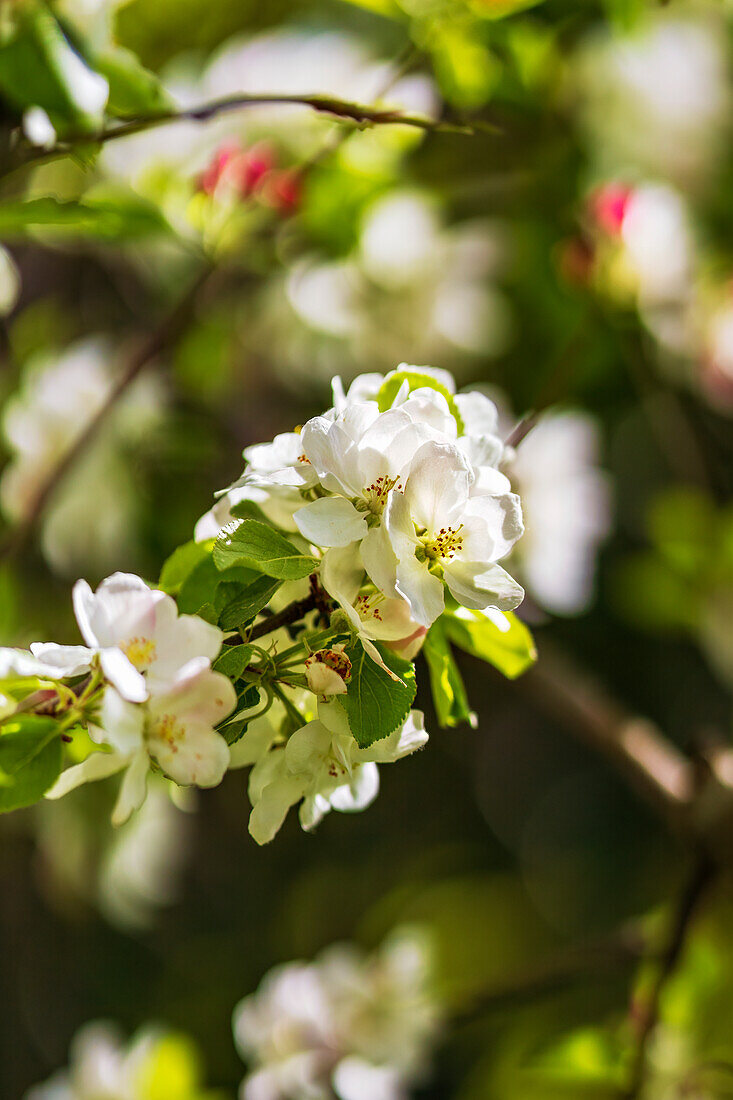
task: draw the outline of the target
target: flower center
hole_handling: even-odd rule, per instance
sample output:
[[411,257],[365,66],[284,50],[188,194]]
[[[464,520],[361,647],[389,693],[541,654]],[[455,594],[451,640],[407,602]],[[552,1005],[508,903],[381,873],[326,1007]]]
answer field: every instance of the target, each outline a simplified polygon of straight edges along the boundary
[[186,732],[185,728],[173,715],[167,714],[159,715],[154,721],[150,733],[156,738],[166,742],[175,754],[178,750],[177,743],[181,741],[185,736]]
[[377,515],[381,515],[385,505],[388,494],[393,489],[403,491],[403,486],[397,477],[391,478],[386,475],[381,475],[373,482],[362,490],[362,494],[370,511]]
[[126,643],[121,648],[130,661],[138,671],[146,671],[150,666],[155,658],[156,650],[156,642],[142,637],[133,637]]
[[382,621],[382,614],[379,608],[378,604],[384,602],[384,597],[379,593],[359,595],[355,602],[354,607],[361,620],[371,620]]
[[460,533],[465,525],[461,524],[458,528],[444,527],[431,538],[423,536],[423,543],[427,557],[433,560],[442,559],[453,559],[457,552],[461,552],[463,545],[463,537]]

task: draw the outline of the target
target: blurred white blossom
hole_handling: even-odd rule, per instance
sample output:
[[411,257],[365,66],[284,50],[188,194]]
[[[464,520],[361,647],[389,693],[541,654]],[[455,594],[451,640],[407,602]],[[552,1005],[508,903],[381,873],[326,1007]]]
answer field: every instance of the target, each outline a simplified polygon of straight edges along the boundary
[[438,1007],[430,992],[431,954],[428,939],[416,929],[397,929],[374,954],[366,956],[353,945],[337,945],[325,950],[313,963],[292,963],[272,969],[255,993],[241,1001],[234,1014],[235,1042],[251,1070],[241,1085],[240,1100],[324,1100],[334,1094],[341,1100],[402,1100],[424,1072],[439,1025]]
[[592,36],[575,60],[579,109],[602,173],[633,169],[689,185],[707,176],[724,148],[730,105],[730,88],[724,29],[714,5],[647,14],[629,31],[605,28]]

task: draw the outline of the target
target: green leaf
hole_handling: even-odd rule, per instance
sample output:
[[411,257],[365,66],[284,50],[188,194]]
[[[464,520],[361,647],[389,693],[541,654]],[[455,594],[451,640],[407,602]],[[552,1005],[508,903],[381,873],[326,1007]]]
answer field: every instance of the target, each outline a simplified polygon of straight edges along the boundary
[[464,425],[459,411],[453,396],[447,388],[430,374],[421,372],[419,368],[414,370],[404,370],[396,371],[384,381],[377,394],[377,401],[380,411],[385,411],[391,407],[400,389],[404,382],[408,382],[409,392],[419,388],[430,388],[441,394],[445,399],[456,422],[459,436],[464,432]]
[[49,196],[23,201],[7,201],[0,204],[0,239],[21,239],[42,228],[49,237],[90,237],[98,240],[111,241],[142,239],[173,232],[158,208],[145,200],[125,192],[112,193],[106,189],[81,200],[62,200]]
[[218,589],[224,584],[238,582],[245,586],[250,584],[258,576],[256,571],[242,567],[235,567],[224,570],[217,569],[211,553],[208,553],[197,563],[182,583],[176,598],[180,613],[198,613],[201,608],[208,604],[214,611],[214,622],[218,622],[218,617],[224,605],[218,606]]
[[533,638],[528,628],[512,613],[505,614],[510,626],[506,632],[500,630],[483,611],[460,607],[453,611],[446,611],[441,620],[448,639],[466,652],[491,664],[510,679],[516,678],[534,663],[537,656]]
[[403,682],[395,681],[368,656],[361,644],[357,643],[344,651],[352,663],[351,677],[346,694],[338,697],[347,714],[351,731],[360,747],[367,747],[377,741],[387,737],[403,723],[408,714],[416,693],[416,684],[413,664],[397,656],[385,647],[377,646],[385,663]]
[[261,575],[250,585],[223,607],[218,624],[225,630],[233,630],[251,621],[270,601],[283,582],[268,576]]
[[213,560],[220,570],[237,565],[245,565],[269,576],[285,580],[301,579],[313,572],[318,567],[318,560],[299,551],[285,538],[266,524],[252,519],[231,522],[225,526],[214,544]]
[[238,645],[236,646],[225,646],[213,666],[214,670],[223,674],[233,681],[238,681],[248,664],[253,652],[252,647],[247,645]]
[[60,25],[47,6],[39,0],[25,0],[24,4],[14,4],[12,13],[7,13],[10,27],[0,40],[0,95],[21,112],[30,107],[39,106],[46,111],[53,125],[62,135],[69,131],[90,133],[100,127],[108,87],[104,78],[94,72],[69,42]]
[[159,588],[169,594],[175,596],[180,591],[181,587],[197,565],[206,558],[210,557],[214,539],[202,542],[190,541],[176,548],[163,565],[160,575]]
[[462,677],[454,659],[440,619],[430,628],[423,645],[422,652],[427,662],[434,704],[439,724],[444,728],[457,726],[460,722],[466,722],[473,726],[476,721],[475,714],[471,711]]
[[0,769],[2,776],[0,787],[0,812],[8,812],[36,803],[55,781],[61,771],[62,757],[62,747],[57,722],[52,718],[28,714],[22,716],[10,723],[6,723],[0,736]]
[[170,108],[171,101],[156,75],[144,67],[133,52],[121,47],[115,47],[95,56],[95,67],[107,79],[109,86],[108,110],[110,114],[125,116],[152,113]]

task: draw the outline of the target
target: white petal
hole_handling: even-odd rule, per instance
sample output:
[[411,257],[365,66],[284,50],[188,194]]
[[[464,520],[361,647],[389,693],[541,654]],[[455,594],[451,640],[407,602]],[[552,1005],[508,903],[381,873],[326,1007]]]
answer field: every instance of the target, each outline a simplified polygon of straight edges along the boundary
[[363,810],[374,801],[379,791],[379,772],[375,763],[366,762],[354,769],[353,780],[349,783],[337,788],[328,798],[332,808],[340,812],[357,812]]
[[114,826],[122,825],[142,804],[145,800],[147,789],[147,779],[150,768],[150,763],[148,755],[145,749],[140,749],[132,758],[123,778],[117,801],[114,808],[111,819]]
[[400,560],[397,571],[397,592],[409,602],[411,617],[416,623],[428,627],[437,619],[444,609],[444,595],[442,581],[428,570],[427,565],[414,558]]
[[444,575],[447,586],[457,601],[464,606],[475,609],[495,607],[503,611],[509,611],[519,606],[524,597],[524,589],[500,565],[477,562],[467,562],[457,559],[445,565]]
[[258,844],[262,845],[271,841],[281,827],[290,808],[303,797],[304,789],[302,780],[285,778],[265,787],[260,798],[252,809],[249,820],[249,832]]
[[194,785],[204,788],[214,787],[220,783],[229,765],[229,748],[223,737],[209,726],[189,723],[181,737],[170,740],[153,735],[148,737],[148,750],[167,775],[180,785]]
[[105,677],[117,690],[121,696],[131,702],[142,702],[147,698],[148,694],[146,683],[142,675],[132,664],[122,651],[114,646],[100,651],[100,664]]
[[364,537],[368,530],[365,517],[357,511],[351,502],[343,497],[322,497],[295,512],[293,517],[299,531],[310,543],[325,547],[343,547]]
[[46,792],[45,797],[54,800],[62,797],[82,784],[105,778],[120,771],[127,765],[129,758],[119,753],[93,752],[83,762],[72,766],[63,771],[50,789]]
[[411,514],[417,523],[431,532],[436,532],[442,527],[451,525],[456,518],[459,522],[469,491],[472,478],[466,458],[456,446],[430,441],[419,448],[412,462],[405,492]]
[[111,745],[115,750],[128,756],[138,750],[142,745],[144,718],[144,709],[138,705],[127,701],[112,687],[106,687],[98,718],[98,730],[103,736],[103,742]]
[[[360,548],[361,557],[365,568],[370,578],[380,591],[389,596],[396,596],[396,575],[397,555],[384,523],[378,527],[370,529],[366,537],[362,540]],[[394,494],[400,498],[402,494]]]
[[81,646],[69,646],[59,645],[53,642],[45,643],[36,642],[31,644],[30,648],[33,656],[43,663],[49,670],[55,670],[58,678],[78,676],[89,671],[94,650]]
[[321,584],[328,593],[341,603],[352,605],[358,594],[364,575],[364,568],[359,551],[359,544],[355,542],[347,546],[328,549],[322,559],[320,575]]
[[94,647],[100,644],[91,626],[90,617],[94,604],[94,595],[90,586],[86,580],[80,579],[75,583],[72,593],[72,601],[76,620],[83,638],[87,645]]

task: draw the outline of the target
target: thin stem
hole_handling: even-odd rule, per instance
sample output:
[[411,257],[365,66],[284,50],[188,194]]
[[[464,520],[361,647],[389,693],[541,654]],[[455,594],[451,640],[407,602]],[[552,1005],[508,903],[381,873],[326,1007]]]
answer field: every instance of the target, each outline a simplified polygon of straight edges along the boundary
[[22,549],[38,523],[59,486],[79,458],[96,436],[110,413],[121,397],[145,367],[151,363],[166,347],[176,339],[190,320],[193,305],[199,292],[214,270],[212,266],[207,265],[170,314],[131,357],[127,365],[118,378],[105,401],[52,471],[37,493],[24,519],[10,534],[6,542],[0,548],[0,560],[8,558]]
[[696,861],[689,879],[680,896],[672,918],[668,941],[659,962],[652,986],[641,1003],[632,1003],[630,1014],[635,1036],[629,1087],[624,1094],[624,1100],[636,1100],[641,1094],[646,1079],[648,1046],[655,1028],[659,1021],[661,1000],[667,984],[674,974],[685,946],[688,934],[701,902],[716,876],[718,868],[707,855],[701,854]]
[[212,100],[189,108],[173,109],[138,116],[92,134],[71,135],[48,152],[34,152],[24,158],[16,167],[44,163],[70,153],[75,146],[102,144],[139,133],[161,125],[184,121],[204,123],[222,114],[255,106],[301,106],[362,127],[377,125],[403,125],[430,132],[434,131],[473,135],[475,131],[473,127],[433,119],[423,115],[406,113],[398,109],[361,104],[326,95],[301,95],[281,93],[241,93]]

